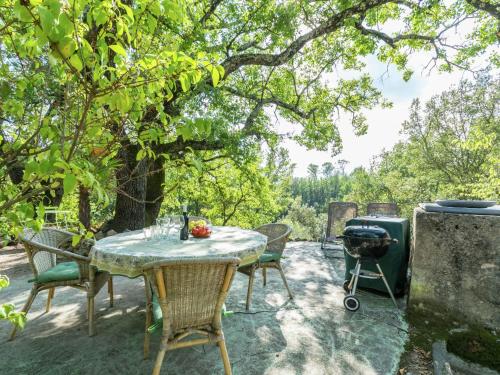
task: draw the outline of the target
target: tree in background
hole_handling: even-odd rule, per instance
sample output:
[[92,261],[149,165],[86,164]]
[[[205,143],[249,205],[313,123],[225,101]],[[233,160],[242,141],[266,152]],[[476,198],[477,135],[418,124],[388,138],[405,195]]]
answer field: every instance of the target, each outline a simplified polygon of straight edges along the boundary
[[322,168],[321,172],[323,176],[323,177],[327,178],[332,177],[335,171],[334,168],[333,164],[330,162],[326,162],[322,164]]
[[499,80],[483,75],[475,82],[463,81],[453,88],[433,97],[423,106],[417,98],[412,104],[409,119],[404,122],[402,132],[409,138],[405,141],[398,143],[393,149],[382,154],[371,171],[357,170],[352,173],[352,191],[348,198],[364,204],[370,201],[394,201],[400,205],[405,216],[411,217],[413,209],[419,202],[433,201],[438,198],[459,199],[490,199],[497,200],[500,195],[500,139]]
[[313,179],[317,179],[318,178],[319,166],[311,163],[311,164],[308,165],[307,170],[309,177]]
[[199,169],[191,167],[187,164],[171,171],[177,175],[168,177],[167,181],[173,181],[173,185],[166,185],[165,189],[169,192],[162,207],[165,213],[175,213],[182,202],[189,202],[188,207],[190,214],[208,217],[214,225],[229,225],[252,228],[267,222],[276,222],[290,204],[289,192],[290,172],[287,155],[272,153],[265,163],[260,159],[256,159],[253,163],[249,163],[244,166],[238,165],[232,159],[218,158],[201,164]]

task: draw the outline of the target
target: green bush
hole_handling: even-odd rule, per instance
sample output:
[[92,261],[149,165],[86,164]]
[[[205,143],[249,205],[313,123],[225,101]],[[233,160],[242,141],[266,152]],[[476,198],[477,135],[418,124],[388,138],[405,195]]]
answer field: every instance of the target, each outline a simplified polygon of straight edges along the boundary
[[289,239],[295,240],[320,241],[323,237],[327,219],[327,215],[324,213],[317,214],[315,209],[307,205],[303,205],[300,197],[297,197],[291,205],[286,216],[280,221],[291,226],[293,230]]

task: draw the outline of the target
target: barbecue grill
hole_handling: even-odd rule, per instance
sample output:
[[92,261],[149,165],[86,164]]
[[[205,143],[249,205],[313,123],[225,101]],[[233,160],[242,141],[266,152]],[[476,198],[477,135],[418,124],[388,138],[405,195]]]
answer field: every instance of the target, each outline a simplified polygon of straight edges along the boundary
[[[389,234],[384,228],[365,223],[361,225],[353,225],[345,228],[342,237],[346,252],[352,257],[357,259],[356,264],[354,269],[350,270],[352,276],[350,282],[345,282],[344,287],[348,293],[343,302],[346,309],[350,311],[355,311],[359,309],[360,303],[355,294],[359,278],[376,279],[382,279],[395,306],[398,307],[393,294],[388,284],[384,274],[377,260],[387,254],[390,243],[397,243],[397,239],[392,239]],[[379,273],[361,269],[362,262],[374,262]]]

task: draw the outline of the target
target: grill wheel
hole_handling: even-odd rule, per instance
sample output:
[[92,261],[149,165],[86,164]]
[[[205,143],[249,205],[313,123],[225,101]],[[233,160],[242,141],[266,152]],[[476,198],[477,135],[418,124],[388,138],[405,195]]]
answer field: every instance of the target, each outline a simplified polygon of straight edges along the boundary
[[343,301],[344,307],[349,311],[354,312],[358,310],[360,306],[360,302],[359,301],[356,297],[352,296],[346,296]]

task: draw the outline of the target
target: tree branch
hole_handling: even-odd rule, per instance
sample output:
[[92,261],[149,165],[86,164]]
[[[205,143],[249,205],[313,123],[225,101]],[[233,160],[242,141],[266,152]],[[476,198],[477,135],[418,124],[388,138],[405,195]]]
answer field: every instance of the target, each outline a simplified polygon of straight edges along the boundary
[[[313,114],[314,110],[308,111],[310,112],[305,112],[297,106],[283,101],[277,98],[272,97],[268,98],[261,98],[257,96],[250,94],[242,92],[231,87],[223,86],[221,89],[239,97],[251,100],[256,102],[260,104],[259,111],[261,107],[267,104],[273,104],[286,109],[296,114],[304,119],[308,119]],[[253,109],[256,110],[257,106]]]
[[368,10],[375,7],[391,2],[390,0],[366,0],[356,5],[346,9],[336,14],[320,25],[307,33],[302,35],[289,44],[287,48],[280,53],[276,54],[259,54],[255,53],[243,54],[232,56],[227,59],[221,64],[224,68],[226,77],[241,67],[247,65],[278,66],[284,64],[296,54],[310,41],[326,34],[334,32],[344,25],[345,20],[357,15],[363,14]]
[[204,26],[206,22],[212,15],[223,0],[212,0],[209,8],[206,12],[202,17],[199,22],[202,26]]
[[500,20],[500,5],[495,5],[487,1],[477,0],[466,0],[467,4],[468,3],[477,9],[487,12],[498,20]]
[[217,150],[221,149],[225,146],[222,141],[214,140],[216,141],[202,140],[185,140],[179,135],[175,141],[159,145],[157,150],[162,153],[173,155],[183,153],[186,149],[190,148],[194,150],[201,150],[205,151],[212,150]]

